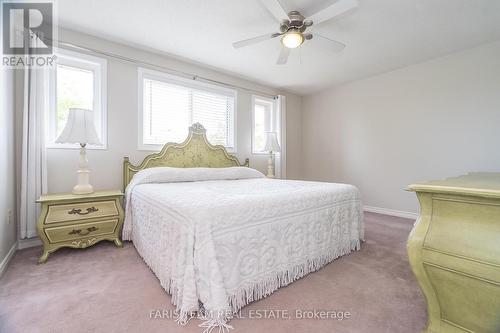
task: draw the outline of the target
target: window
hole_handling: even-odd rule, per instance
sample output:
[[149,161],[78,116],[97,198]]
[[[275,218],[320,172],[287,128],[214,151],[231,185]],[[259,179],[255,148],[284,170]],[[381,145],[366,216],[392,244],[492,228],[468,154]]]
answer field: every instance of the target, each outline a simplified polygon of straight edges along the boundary
[[207,129],[207,138],[211,144],[224,146],[230,151],[235,152],[235,109],[236,91],[216,86],[181,78],[154,71],[143,69],[139,69],[139,124],[139,149],[152,150],[160,149],[166,142],[181,142],[185,140],[188,134],[188,127],[197,122],[201,123]]
[[264,150],[267,134],[269,132],[278,132],[278,127],[275,103],[274,99],[262,97],[254,96],[252,105],[253,113],[252,142],[252,152],[255,154],[268,154]]
[[83,108],[92,110],[94,113],[94,123],[102,145],[89,145],[89,149],[106,149],[107,144],[106,125],[106,60],[104,59],[84,54],[59,49],[56,53],[57,57],[57,64],[54,69],[51,69],[50,76],[49,97],[50,99],[47,146],[50,148],[79,148],[78,144],[59,144],[54,142],[61,133],[65,126],[70,108]]

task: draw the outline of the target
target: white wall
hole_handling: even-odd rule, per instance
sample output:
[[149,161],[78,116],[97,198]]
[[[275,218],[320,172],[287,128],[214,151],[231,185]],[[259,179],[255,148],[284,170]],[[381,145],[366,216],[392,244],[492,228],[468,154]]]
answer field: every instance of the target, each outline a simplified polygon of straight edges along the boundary
[[[14,70],[1,67],[0,70],[0,165],[0,262],[2,262],[16,241],[16,220],[15,193],[15,161],[14,138],[14,82]],[[10,209],[11,214],[10,223],[8,213]]]
[[414,194],[403,191],[406,185],[419,180],[435,179],[462,174],[472,171],[500,171],[500,41],[369,78],[339,86],[317,94],[303,98],[303,134],[302,139],[304,177],[310,179],[352,183],[360,188],[365,205],[411,212],[418,212],[418,205]]
[[302,98],[298,96],[290,94],[285,95],[287,99],[286,112],[286,145],[287,143],[286,152],[287,172],[286,179],[303,179],[302,144]]
[[[137,65],[114,59],[108,57],[108,150],[89,150],[88,156],[92,172],[91,181],[96,189],[122,189],[122,162],[124,156],[130,156],[132,163],[139,163],[148,152],[137,150]],[[262,91],[276,95],[279,91],[244,80],[203,67],[161,55],[114,43],[91,36],[66,30],[60,30],[59,35],[60,40],[78,45],[116,54],[202,76],[251,89]],[[76,172],[78,161],[78,150],[49,149],[47,154],[48,182],[48,192],[63,192],[70,191],[76,180]],[[262,171],[266,170],[266,155],[251,155],[251,93],[244,90],[238,90],[237,105],[237,155],[241,161],[248,157],[252,166]],[[287,100],[287,155],[287,177],[292,178],[299,178],[301,170],[300,163],[301,137],[300,127],[301,117],[301,97],[285,93]]]

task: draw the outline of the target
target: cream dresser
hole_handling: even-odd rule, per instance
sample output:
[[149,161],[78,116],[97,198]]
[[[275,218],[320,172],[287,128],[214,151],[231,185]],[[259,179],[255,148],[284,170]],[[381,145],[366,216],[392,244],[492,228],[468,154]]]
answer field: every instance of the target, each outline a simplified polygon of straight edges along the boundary
[[500,173],[472,173],[464,176],[410,185],[409,190],[416,192],[421,206],[421,213],[409,237],[408,244],[409,259],[414,273],[426,298],[428,309],[428,322],[425,332],[432,333],[447,332],[460,332],[491,333],[500,332]]
[[92,245],[102,240],[114,241],[117,246],[121,247],[120,233],[123,223],[124,215],[120,200],[123,196],[122,191],[101,191],[85,195],[63,194],[55,194],[43,195],[37,202],[41,203],[42,209],[37,225],[38,234],[43,243],[43,253],[38,262],[43,264],[48,258],[49,254],[63,247],[84,248]]

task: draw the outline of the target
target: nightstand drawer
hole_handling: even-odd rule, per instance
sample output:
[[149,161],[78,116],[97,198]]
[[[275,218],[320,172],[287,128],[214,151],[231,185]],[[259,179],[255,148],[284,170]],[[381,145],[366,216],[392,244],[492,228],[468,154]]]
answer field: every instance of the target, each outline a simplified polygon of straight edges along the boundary
[[116,230],[119,221],[117,218],[112,220],[108,220],[90,223],[81,224],[57,227],[45,228],[45,232],[48,239],[50,243],[62,242],[77,239],[88,236],[96,236],[108,234],[113,234]]
[[57,205],[50,205],[48,208],[48,212],[45,220],[45,224],[61,222],[74,221],[93,218],[118,216],[119,212],[115,200],[110,201],[99,201],[84,203]]

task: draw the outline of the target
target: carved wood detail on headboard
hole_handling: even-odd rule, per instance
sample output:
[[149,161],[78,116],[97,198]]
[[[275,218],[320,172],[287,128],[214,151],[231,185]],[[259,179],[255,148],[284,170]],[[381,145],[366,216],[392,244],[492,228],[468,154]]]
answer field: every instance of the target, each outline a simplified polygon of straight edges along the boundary
[[238,166],[250,166],[248,157],[242,165],[234,155],[229,154],[224,146],[218,145],[211,145],[206,136],[206,129],[199,123],[194,123],[189,129],[189,133],[187,139],[182,143],[166,143],[160,152],[151,154],[145,157],[142,163],[137,166],[131,164],[128,157],[124,157],[123,168],[123,176],[124,190],[134,175],[141,170],[156,167],[178,167],[182,168],[199,167],[207,167],[216,168]]

